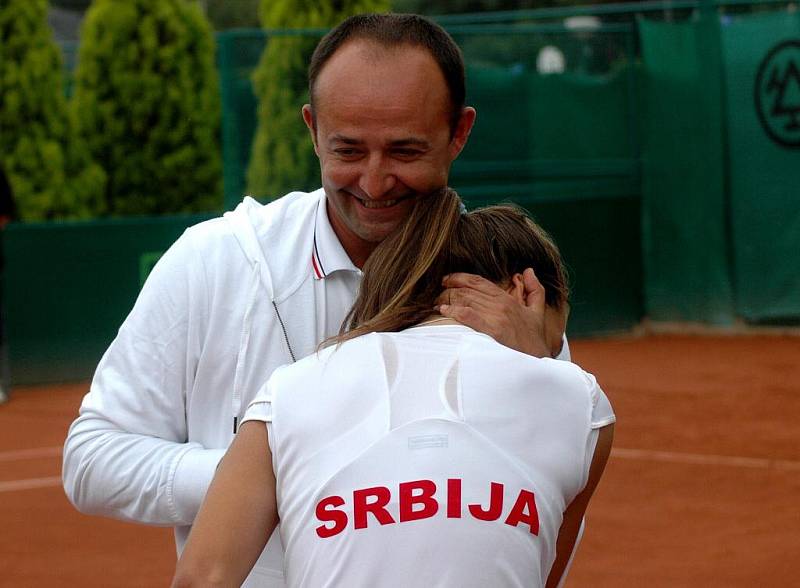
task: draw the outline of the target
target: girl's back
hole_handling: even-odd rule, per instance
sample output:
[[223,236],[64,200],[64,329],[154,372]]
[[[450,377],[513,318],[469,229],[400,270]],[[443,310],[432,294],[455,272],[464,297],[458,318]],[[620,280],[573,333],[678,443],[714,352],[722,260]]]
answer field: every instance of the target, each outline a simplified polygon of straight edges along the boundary
[[592,377],[570,362],[536,359],[501,346],[492,339],[461,325],[431,324],[395,333],[376,333],[354,339],[277,372],[253,412],[267,414],[286,562],[287,581],[294,586],[543,586],[555,556],[555,545],[564,509],[585,484],[596,438],[592,431],[614,420],[610,405]]

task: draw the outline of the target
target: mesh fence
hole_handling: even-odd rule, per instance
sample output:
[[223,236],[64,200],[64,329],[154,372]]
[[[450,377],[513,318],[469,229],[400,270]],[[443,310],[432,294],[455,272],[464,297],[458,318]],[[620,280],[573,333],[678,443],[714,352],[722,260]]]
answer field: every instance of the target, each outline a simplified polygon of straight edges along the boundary
[[[222,98],[223,176],[226,210],[235,205],[245,193],[247,167],[250,159],[252,142],[257,126],[256,112],[258,103],[253,89],[252,74],[257,65],[266,44],[266,33],[261,30],[236,30],[220,33],[217,38],[218,52],[218,64]],[[298,113],[298,125],[303,124]]]

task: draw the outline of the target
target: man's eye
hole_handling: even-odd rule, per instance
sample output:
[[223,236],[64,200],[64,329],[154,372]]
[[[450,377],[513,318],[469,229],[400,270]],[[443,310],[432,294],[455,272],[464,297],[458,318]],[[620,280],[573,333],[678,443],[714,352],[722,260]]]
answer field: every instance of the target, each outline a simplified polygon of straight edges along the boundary
[[394,154],[400,157],[407,158],[412,158],[417,156],[421,154],[420,150],[412,149],[395,149]]
[[350,148],[340,148],[335,150],[335,154],[345,157],[349,157],[353,156],[357,154],[357,150]]

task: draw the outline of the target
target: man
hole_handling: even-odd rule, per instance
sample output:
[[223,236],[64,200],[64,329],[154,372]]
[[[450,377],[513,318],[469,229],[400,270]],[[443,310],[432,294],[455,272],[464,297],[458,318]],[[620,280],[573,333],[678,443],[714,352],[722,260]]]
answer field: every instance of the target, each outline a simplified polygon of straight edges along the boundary
[[[354,299],[362,265],[373,249],[406,215],[412,201],[446,185],[450,165],[464,147],[475,119],[475,110],[464,106],[464,71],[459,49],[442,29],[419,16],[367,15],[346,20],[319,43],[309,68],[310,103],[302,112],[321,164],[323,189],[310,194],[292,193],[264,207],[247,198],[234,212],[188,229],[156,265],[132,311],[100,363],[77,420],[70,429],[64,452],[64,487],[71,501],[83,512],[176,528],[176,540],[180,551],[218,463],[252,397],[277,367],[313,352],[321,341],[336,332]],[[530,353],[544,353],[543,289],[527,271],[528,308],[517,306],[504,292],[475,276],[452,276],[440,311],[497,337],[502,343]],[[282,586],[282,556],[276,533],[247,581],[262,586]]]

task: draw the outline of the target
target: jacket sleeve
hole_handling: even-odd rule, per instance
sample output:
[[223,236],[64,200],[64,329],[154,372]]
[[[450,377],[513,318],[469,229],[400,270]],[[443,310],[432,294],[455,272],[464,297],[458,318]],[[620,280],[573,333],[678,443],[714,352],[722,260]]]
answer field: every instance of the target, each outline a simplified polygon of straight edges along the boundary
[[68,498],[81,512],[150,524],[174,526],[192,524],[224,449],[206,449],[197,443],[187,442],[186,401],[192,386],[202,343],[202,333],[208,320],[208,292],[202,256],[193,249],[190,228],[164,255],[152,271],[131,312],[98,365],[89,392],[84,398],[77,418],[69,430],[63,453],[63,483]]

